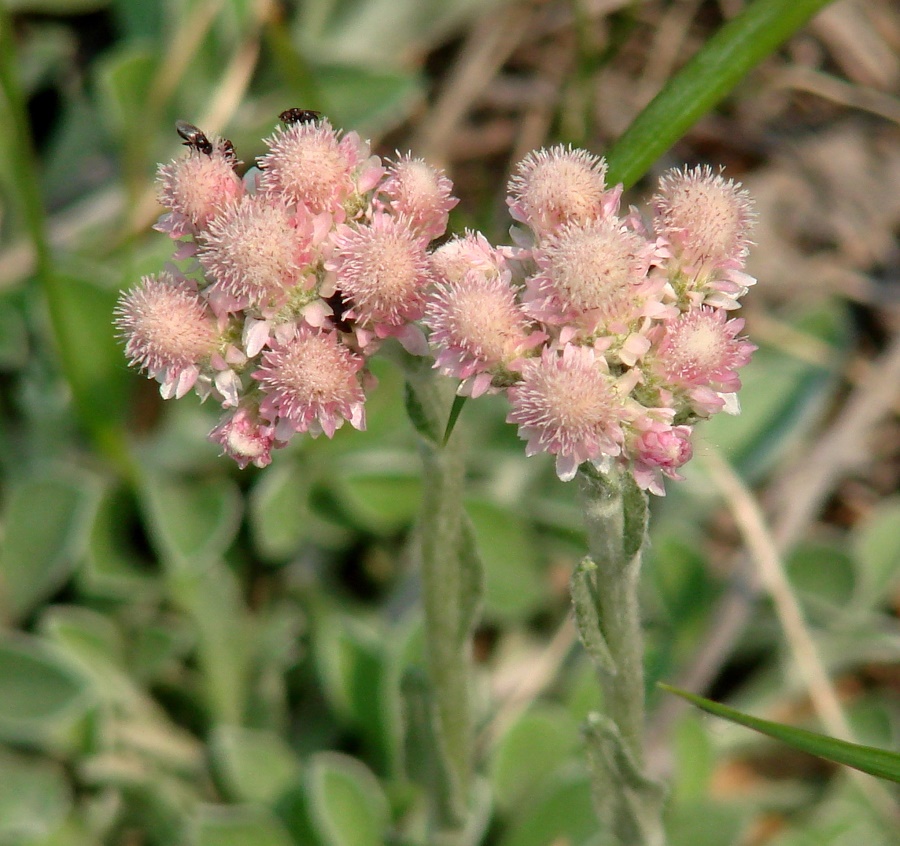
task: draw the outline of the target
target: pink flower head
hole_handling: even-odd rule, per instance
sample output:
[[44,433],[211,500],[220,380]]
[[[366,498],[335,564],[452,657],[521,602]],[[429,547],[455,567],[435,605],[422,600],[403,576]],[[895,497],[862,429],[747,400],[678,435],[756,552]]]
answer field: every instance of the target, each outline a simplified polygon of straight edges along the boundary
[[302,324],[292,339],[264,351],[261,366],[252,376],[257,379],[264,398],[260,404],[260,415],[276,424],[275,437],[286,442],[294,432],[309,432],[314,436],[323,432],[330,438],[346,419],[359,430],[365,429],[364,394],[358,375],[364,364],[363,358],[341,343],[337,332],[314,329]]
[[414,159],[407,153],[390,166],[387,178],[379,188],[379,194],[383,196],[393,213],[404,216],[414,230],[430,241],[442,235],[446,229],[450,210],[458,203],[458,199],[452,196],[453,184],[447,176],[421,159]]
[[517,302],[514,290],[506,277],[491,276],[472,270],[461,280],[439,283],[431,296],[426,310],[425,323],[431,330],[431,343],[437,351],[435,365],[442,373],[463,380],[459,393],[477,397],[491,387],[492,371],[505,368],[527,350],[547,339],[545,334],[531,332],[528,321]]
[[633,473],[639,487],[661,496],[666,495],[662,482],[663,476],[676,480],[684,479],[676,470],[692,458],[693,451],[691,441],[692,428],[685,425],[674,426],[658,421],[650,421],[647,417],[648,424],[631,445],[634,456]]
[[374,331],[379,338],[395,335],[410,321],[418,320],[424,312],[425,294],[431,280],[429,263],[423,238],[413,230],[405,219],[376,212],[370,225],[353,228],[345,225],[338,230],[334,253],[324,266],[334,274],[334,284],[350,307],[343,315],[345,319],[351,319]]
[[625,334],[633,322],[644,316],[658,316],[664,311],[660,297],[665,280],[647,277],[652,249],[644,239],[624,226],[615,217],[580,223],[569,223],[552,233],[533,255],[539,270],[528,283],[527,310],[529,314],[550,324],[573,323],[590,332],[598,331],[611,334]]
[[232,412],[226,414],[208,436],[209,441],[221,445],[224,454],[231,456],[242,470],[251,463],[258,467],[265,467],[271,463],[271,451],[275,443],[273,427],[265,424],[260,420],[256,411],[245,406],[240,406]]
[[126,344],[125,351],[132,366],[137,366],[161,383],[160,393],[165,399],[184,396],[196,383],[201,368],[216,353],[219,342],[215,319],[206,304],[188,283],[167,272],[154,276],[145,276],[137,287],[121,295],[115,310],[115,324]]
[[708,285],[715,294],[706,300],[710,304],[728,308],[736,308],[736,301],[755,280],[741,272],[751,241],[749,236],[755,219],[749,194],[737,183],[713,172],[709,165],[689,169],[668,171],[660,180],[660,189],[653,199],[656,215],[656,226],[664,247],[676,260],[675,270],[684,276],[689,290],[699,291]]
[[168,214],[162,216],[155,228],[168,233],[174,238],[196,234],[206,228],[211,220],[225,208],[241,197],[244,192],[243,182],[234,169],[235,161],[233,151],[220,139],[214,139],[212,153],[206,154],[192,148],[187,154],[159,167],[157,174],[158,198],[161,205],[170,210]]
[[199,259],[204,269],[213,280],[209,293],[212,305],[221,311],[237,311],[247,307],[266,308],[281,306],[295,287],[308,288],[314,284],[314,276],[309,275],[308,267],[313,259],[313,228],[308,214],[301,209],[296,215],[280,200],[259,195],[248,195],[228,209],[211,223],[203,238]]
[[506,421],[517,424],[519,436],[527,441],[526,455],[546,452],[556,455],[556,471],[560,479],[568,481],[573,478],[580,464],[586,461],[601,463],[606,459],[620,455],[624,434],[621,424],[631,416],[603,359],[591,347],[579,347],[569,344],[561,351],[545,348],[540,358],[526,360],[521,368],[522,381],[507,390],[512,409]]
[[320,121],[300,121],[276,130],[266,141],[270,151],[260,159],[260,190],[264,193],[280,195],[289,204],[304,204],[312,214],[327,212],[334,214],[337,220],[343,220],[346,214],[344,206],[356,194],[362,194],[374,188],[383,174],[383,169],[378,159],[370,155],[369,145],[352,132],[342,136],[324,119]]
[[504,256],[490,244],[482,233],[467,231],[464,236],[454,238],[437,248],[430,256],[431,265],[435,279],[455,283],[460,281],[472,270],[487,276],[504,276],[508,278],[510,274]]
[[621,187],[608,191],[605,184],[606,164],[604,160],[583,150],[558,145],[551,148],[529,153],[519,164],[508,186],[509,197],[507,201],[512,217],[528,226],[540,237],[568,222],[586,223],[615,213],[621,193]]
[[707,413],[719,410],[724,403],[721,397],[709,396],[710,392],[734,393],[742,386],[737,370],[749,362],[756,346],[737,334],[745,327],[743,319],[728,320],[726,311],[704,307],[686,312],[676,319],[653,329],[650,338],[655,342],[652,357],[654,372],[664,380],[667,388],[686,389],[699,407],[714,406],[705,409]]

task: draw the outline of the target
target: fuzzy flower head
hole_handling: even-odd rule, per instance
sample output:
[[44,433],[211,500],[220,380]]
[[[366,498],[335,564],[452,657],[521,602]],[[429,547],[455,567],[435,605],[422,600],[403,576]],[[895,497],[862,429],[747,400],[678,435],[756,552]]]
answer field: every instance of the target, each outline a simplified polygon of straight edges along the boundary
[[350,307],[344,315],[373,330],[378,337],[388,337],[409,322],[419,319],[423,314],[427,288],[431,280],[429,263],[422,237],[413,230],[405,219],[376,212],[370,225],[353,228],[344,226],[335,239],[335,251],[325,266],[334,276],[334,284]]
[[471,270],[490,277],[510,277],[510,272],[505,259],[501,252],[492,246],[481,232],[467,231],[464,236],[453,238],[434,250],[430,255],[431,266],[435,279],[453,283],[460,282]]
[[145,276],[137,287],[121,296],[115,311],[115,324],[125,342],[125,351],[132,366],[139,367],[161,383],[161,394],[166,398],[183,396],[194,386],[203,364],[207,363],[217,350],[219,338],[214,317],[205,303],[188,283],[167,272],[154,276]]
[[539,238],[568,222],[584,223],[607,216],[617,209],[620,190],[607,191],[605,182],[606,164],[604,160],[585,151],[559,145],[531,153],[523,159],[509,183],[507,203],[513,218],[531,228]]
[[633,470],[638,486],[657,495],[664,495],[663,477],[679,480],[684,480],[677,470],[692,457],[693,451],[691,440],[692,431],[690,426],[683,425],[671,426],[663,422],[647,420],[649,425],[645,425],[630,445],[633,456]]
[[275,434],[278,440],[288,441],[295,432],[309,432],[314,436],[324,432],[329,438],[346,421],[359,430],[365,429],[364,394],[358,375],[364,364],[363,358],[341,343],[338,333],[301,326],[293,338],[264,351],[260,368],[253,374],[263,395],[259,415],[275,425]]
[[221,446],[223,453],[231,456],[242,470],[251,463],[258,467],[264,467],[271,463],[271,452],[274,442],[274,429],[259,419],[258,412],[249,407],[241,406],[223,417],[217,426],[208,434],[208,440]]
[[755,280],[741,272],[751,243],[750,234],[755,219],[749,195],[735,182],[715,173],[708,165],[691,169],[669,171],[660,179],[660,189],[653,199],[657,229],[663,246],[673,259],[674,283],[677,289],[687,288],[695,302],[708,287],[712,295],[706,297],[706,303],[727,308],[737,308],[737,300]]
[[[569,323],[614,333],[626,332],[630,324],[647,313],[649,293],[661,290],[661,285],[647,278],[651,252],[646,240],[626,228],[615,217],[583,224],[569,223],[553,233],[535,253],[538,272],[530,281],[529,313],[549,323]],[[656,305],[650,303],[650,314]]]
[[302,204],[313,214],[330,212],[340,221],[346,216],[348,203],[353,212],[357,211],[354,198],[373,189],[383,174],[383,169],[377,157],[372,157],[368,143],[361,140],[355,132],[342,136],[324,119],[320,121],[299,121],[278,129],[266,142],[270,151],[259,160],[261,193],[280,195],[288,204]]
[[244,194],[243,182],[234,170],[236,163],[232,149],[221,138],[210,142],[212,152],[206,153],[192,147],[187,154],[159,167],[157,174],[158,197],[160,204],[170,211],[156,225],[156,229],[169,233],[173,239],[203,231],[214,217]]
[[459,201],[452,196],[453,184],[444,174],[424,161],[406,154],[391,165],[388,171],[387,178],[379,187],[379,192],[387,206],[396,214],[404,216],[412,228],[430,241],[443,234],[447,226],[449,212]]
[[696,413],[706,416],[723,408],[727,402],[721,394],[732,394],[740,389],[741,383],[737,370],[748,363],[757,346],[738,336],[744,325],[743,319],[727,319],[726,311],[703,307],[687,311],[676,319],[654,330],[654,348],[649,357],[654,374],[662,380],[667,389],[684,392],[690,397]]
[[526,454],[533,455],[539,452],[547,452],[556,456],[557,475],[565,481],[573,479],[579,465],[586,461],[601,463],[620,454],[624,435],[622,425],[627,416],[616,382],[609,373],[604,362],[592,348],[568,345],[560,352],[549,348],[544,350],[540,358],[528,360],[523,364],[520,381],[507,391],[512,409],[506,420],[518,425],[519,436],[527,441]]
[[257,195],[248,195],[213,221],[203,239],[199,256],[200,262],[213,284],[210,289],[211,301],[225,311],[237,311],[248,307],[267,308],[281,306],[295,287],[308,287],[309,281],[303,272],[312,260],[313,236],[305,213],[293,213],[278,199],[273,200]]
[[512,361],[547,338],[545,334],[533,332],[508,280],[499,276],[489,276],[473,269],[462,279],[437,284],[428,304],[424,321],[431,331],[430,343],[437,350],[435,365],[442,373],[463,380],[459,393],[476,397],[490,389],[494,373],[501,376]]

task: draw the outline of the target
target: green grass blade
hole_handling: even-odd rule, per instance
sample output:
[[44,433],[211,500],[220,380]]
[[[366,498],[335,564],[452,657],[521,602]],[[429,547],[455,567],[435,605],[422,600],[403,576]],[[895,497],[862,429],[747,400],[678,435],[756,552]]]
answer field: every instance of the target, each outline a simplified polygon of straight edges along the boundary
[[753,717],[720,704],[663,683],[657,683],[660,688],[683,698],[706,712],[750,728],[812,755],[857,769],[868,774],[900,783],[900,754],[879,748],[852,743],[794,727]]
[[636,118],[607,154],[610,184],[623,182],[627,188],[634,184],[667,149],[685,134],[688,129],[727,95],[750,69],[775,50],[831,0],[755,0],[716,33],[705,45],[661,90]]

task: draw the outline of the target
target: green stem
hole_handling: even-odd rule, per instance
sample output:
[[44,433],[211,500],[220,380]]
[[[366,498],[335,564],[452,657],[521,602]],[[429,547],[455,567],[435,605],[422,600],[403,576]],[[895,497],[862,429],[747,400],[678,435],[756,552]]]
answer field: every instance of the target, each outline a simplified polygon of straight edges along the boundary
[[34,249],[38,276],[51,304],[52,317],[52,291],[54,283],[51,253],[46,231],[45,215],[38,176],[38,167],[29,127],[25,98],[19,82],[12,22],[12,18],[5,4],[0,4],[0,84],[6,103],[6,116],[9,123],[7,155],[12,159],[9,169],[15,180],[15,187],[23,219]]
[[579,477],[582,508],[587,532],[590,555],[595,567],[597,613],[603,637],[615,666],[615,674],[600,672],[605,712],[614,720],[635,761],[643,764],[643,734],[645,707],[644,699],[645,691],[643,668],[643,638],[637,592],[641,561],[640,551],[633,555],[625,550],[624,498],[621,488],[600,477],[581,473]]
[[573,575],[572,590],[578,628],[584,645],[596,664],[603,697],[603,713],[590,716],[586,732],[595,803],[600,817],[620,846],[660,846],[666,841],[661,818],[663,791],[644,774],[645,687],[643,665],[643,641],[638,594],[641,554],[646,535],[647,517],[646,495],[639,491],[629,475],[606,476],[585,468],[579,474],[579,489],[590,554]]
[[432,788],[432,842],[441,846],[455,846],[466,842],[465,828],[470,812],[473,737],[469,687],[471,632],[479,604],[481,575],[463,505],[464,473],[463,447],[457,431],[442,445],[443,432],[453,399],[452,382],[436,378],[428,360],[405,359],[404,364],[408,381],[410,414],[419,433],[425,480],[419,524],[419,543],[430,710],[436,774]]
[[9,169],[15,181],[13,196],[17,199],[23,221],[34,250],[36,269],[35,275],[46,302],[54,341],[58,352],[61,369],[72,393],[74,407],[81,423],[91,436],[99,452],[107,457],[126,478],[135,479],[135,469],[120,426],[114,419],[101,420],[95,412],[98,402],[94,375],[81,368],[83,336],[72,322],[68,306],[69,296],[64,278],[57,270],[47,232],[47,223],[39,176],[39,164],[32,140],[25,97],[19,81],[12,18],[5,4],[0,3],[0,87],[4,100],[2,114],[8,125],[6,155],[12,160]]
[[637,117],[606,155],[610,184],[621,182],[630,187],[695,123],[731,92],[749,70],[775,50],[832,0],[755,0],[733,19],[722,27],[662,89]]

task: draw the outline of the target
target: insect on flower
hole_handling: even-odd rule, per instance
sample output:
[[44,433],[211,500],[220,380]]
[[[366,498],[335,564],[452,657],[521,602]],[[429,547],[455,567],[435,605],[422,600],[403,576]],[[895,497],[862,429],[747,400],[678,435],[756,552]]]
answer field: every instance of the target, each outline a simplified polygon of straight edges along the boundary
[[319,111],[296,108],[290,108],[280,113],[279,118],[284,124],[288,126],[299,123],[319,123],[323,115]]
[[184,145],[190,148],[206,155],[211,155],[213,149],[213,145],[204,133],[197,127],[187,121],[179,120],[175,123],[176,132],[183,140]]
[[343,297],[342,292],[338,289],[330,296],[325,298],[325,302],[332,308],[333,312],[332,322],[334,326],[339,332],[346,333],[352,333],[354,326],[354,322],[350,319],[344,317],[344,313],[348,310],[348,306]]

